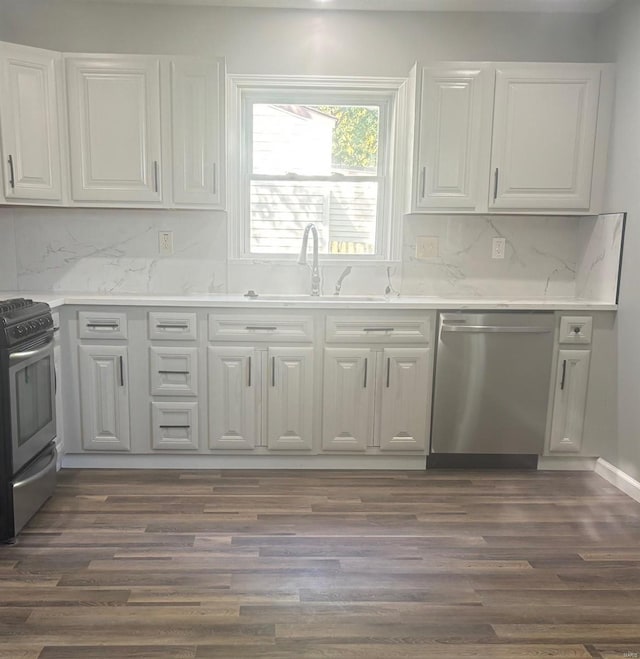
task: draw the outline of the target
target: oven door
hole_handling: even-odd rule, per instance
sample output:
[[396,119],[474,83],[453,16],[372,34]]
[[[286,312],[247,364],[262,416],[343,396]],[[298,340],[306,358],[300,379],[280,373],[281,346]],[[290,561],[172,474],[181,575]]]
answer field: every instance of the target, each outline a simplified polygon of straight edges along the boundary
[[25,347],[19,348],[9,354],[9,370],[13,475],[44,449],[55,436],[56,432],[55,407],[55,372],[54,368],[52,335],[47,335]]

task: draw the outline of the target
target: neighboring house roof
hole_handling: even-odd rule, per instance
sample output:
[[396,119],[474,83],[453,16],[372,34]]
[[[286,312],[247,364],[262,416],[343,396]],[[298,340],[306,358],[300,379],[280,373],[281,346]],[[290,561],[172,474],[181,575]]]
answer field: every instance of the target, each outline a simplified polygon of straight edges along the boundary
[[337,118],[327,113],[322,112],[311,107],[302,105],[276,104],[272,104],[271,107],[278,110],[295,116],[302,119],[313,120],[311,119],[325,118],[337,122]]

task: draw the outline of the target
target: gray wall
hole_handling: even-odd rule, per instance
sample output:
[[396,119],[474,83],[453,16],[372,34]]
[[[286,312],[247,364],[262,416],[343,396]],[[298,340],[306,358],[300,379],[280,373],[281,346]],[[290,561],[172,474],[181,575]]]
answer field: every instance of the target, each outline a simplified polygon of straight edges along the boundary
[[638,286],[640,279],[640,230],[638,223],[640,215],[640,4],[636,0],[622,0],[602,17],[598,37],[601,57],[616,62],[616,94],[606,196],[607,210],[624,210],[628,211],[625,241],[620,306],[617,316],[618,334],[618,440],[608,442],[602,457],[640,481],[640,348],[638,343],[640,335],[640,290]]
[[588,61],[594,59],[597,18],[591,15],[547,14],[356,12],[195,7],[174,7],[146,4],[83,2],[68,0],[0,0],[0,39],[65,51],[147,52],[158,53],[225,55],[230,73],[297,73],[373,75],[404,75],[415,61],[468,59],[477,60]]

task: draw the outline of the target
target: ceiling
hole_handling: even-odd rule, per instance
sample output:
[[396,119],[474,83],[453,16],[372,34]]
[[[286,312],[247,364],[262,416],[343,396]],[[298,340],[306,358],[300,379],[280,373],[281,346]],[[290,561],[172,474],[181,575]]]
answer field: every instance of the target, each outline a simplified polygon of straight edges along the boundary
[[616,0],[80,0],[86,2],[106,2],[126,4],[189,5],[234,7],[251,7],[301,9],[364,10],[399,11],[451,11],[494,12],[553,12],[600,13],[614,4]]

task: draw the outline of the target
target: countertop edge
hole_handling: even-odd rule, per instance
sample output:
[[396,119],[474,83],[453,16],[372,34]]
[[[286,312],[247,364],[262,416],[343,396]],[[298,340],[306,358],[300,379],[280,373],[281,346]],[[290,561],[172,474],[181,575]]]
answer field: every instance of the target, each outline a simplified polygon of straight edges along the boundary
[[617,311],[618,305],[594,301],[574,299],[554,299],[546,300],[524,299],[502,300],[498,299],[438,298],[413,296],[397,297],[381,300],[285,300],[249,300],[241,296],[227,295],[160,296],[148,295],[96,295],[77,293],[58,293],[30,291],[8,291],[0,292],[0,296],[12,297],[23,296],[46,302],[55,310],[63,306],[120,306],[193,307],[198,308],[207,307],[249,309],[312,309],[383,310],[395,309],[412,310],[491,310],[590,311]]

